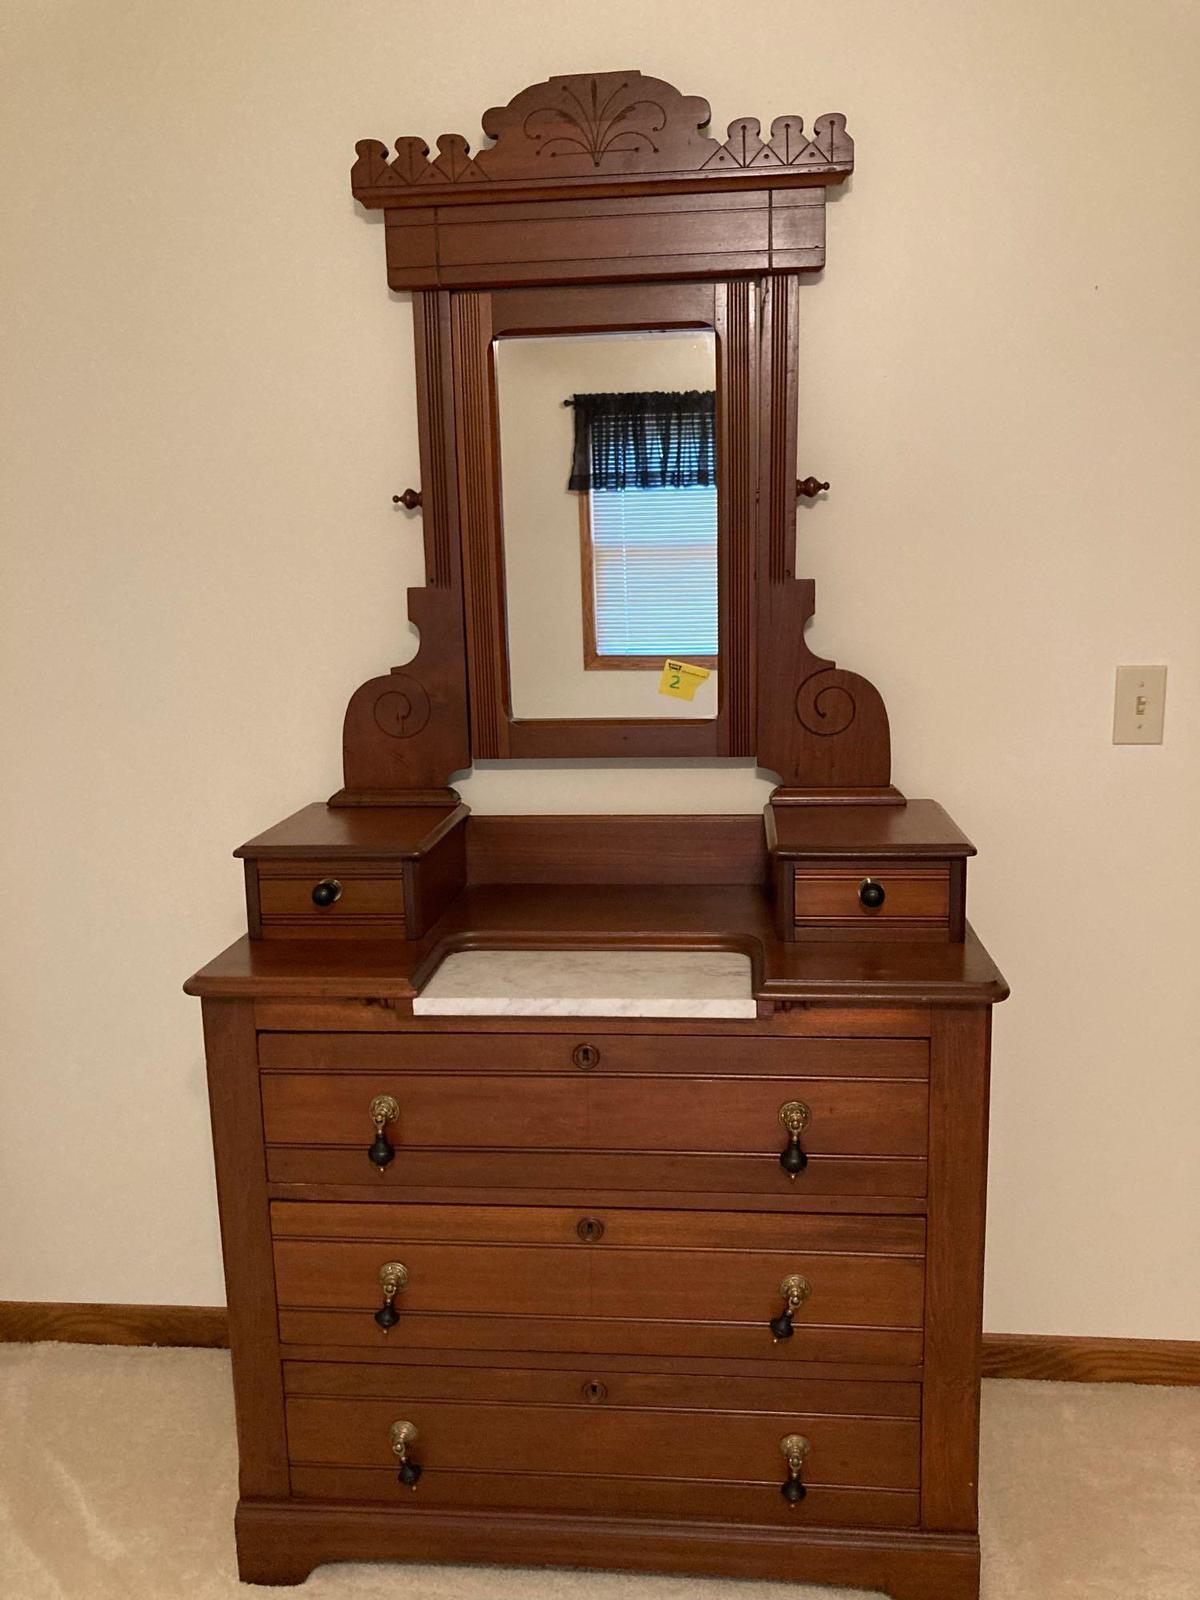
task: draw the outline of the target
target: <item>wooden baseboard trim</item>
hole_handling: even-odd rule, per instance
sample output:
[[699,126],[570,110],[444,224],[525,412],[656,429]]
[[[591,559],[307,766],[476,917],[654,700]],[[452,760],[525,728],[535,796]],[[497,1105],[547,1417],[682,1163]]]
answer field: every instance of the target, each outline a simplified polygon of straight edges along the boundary
[[[1012,1334],[984,1334],[982,1356],[982,1377],[1195,1386],[1200,1385],[1200,1342]],[[50,1302],[0,1302],[0,1342],[65,1342],[99,1344],[219,1348],[228,1347],[228,1317],[224,1307],[149,1305],[73,1304]]]
[[0,1302],[0,1342],[36,1342],[47,1341],[96,1344],[222,1348],[228,1347],[228,1319],[225,1307],[153,1305],[77,1304],[50,1302]]
[[1000,1378],[1193,1386],[1200,1385],[1200,1341],[1187,1341],[1010,1334],[984,1334],[981,1371],[984,1378]]

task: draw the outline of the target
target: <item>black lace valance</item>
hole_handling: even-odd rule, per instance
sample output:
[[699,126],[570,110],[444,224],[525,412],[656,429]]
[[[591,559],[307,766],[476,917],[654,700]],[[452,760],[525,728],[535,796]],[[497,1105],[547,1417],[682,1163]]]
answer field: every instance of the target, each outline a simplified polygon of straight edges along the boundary
[[709,487],[716,482],[714,437],[715,393],[711,391],[574,394],[569,403],[574,406],[574,446],[569,490]]

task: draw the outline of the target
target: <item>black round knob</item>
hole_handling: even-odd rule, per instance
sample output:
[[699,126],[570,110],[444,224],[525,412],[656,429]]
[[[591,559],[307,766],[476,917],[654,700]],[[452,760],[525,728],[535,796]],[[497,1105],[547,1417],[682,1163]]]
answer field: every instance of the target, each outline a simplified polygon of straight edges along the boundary
[[326,879],[315,885],[311,893],[312,901],[319,907],[326,907],[332,905],[342,896],[342,884],[337,879]]
[[781,1168],[793,1178],[805,1171],[808,1164],[808,1157],[800,1145],[799,1134],[795,1134],[790,1137],[788,1144],[779,1156]]
[[408,1487],[415,1488],[422,1474],[422,1467],[418,1464],[409,1460],[405,1460],[399,1469],[397,1476],[400,1483]]
[[877,909],[884,904],[886,897],[886,892],[883,885],[875,880],[868,878],[863,880],[859,887],[858,894],[861,904],[868,909]]
[[374,1319],[378,1326],[386,1332],[399,1322],[399,1314],[389,1298],[374,1314]]
[[786,1310],[778,1316],[770,1320],[769,1327],[776,1342],[791,1338],[794,1334],[794,1330],[791,1312]]
[[790,1478],[781,1487],[781,1492],[785,1500],[792,1505],[799,1503],[806,1497],[807,1490],[803,1483],[797,1478]]
[[382,1169],[392,1162],[395,1156],[395,1150],[381,1129],[372,1145],[368,1149],[369,1158],[378,1168]]

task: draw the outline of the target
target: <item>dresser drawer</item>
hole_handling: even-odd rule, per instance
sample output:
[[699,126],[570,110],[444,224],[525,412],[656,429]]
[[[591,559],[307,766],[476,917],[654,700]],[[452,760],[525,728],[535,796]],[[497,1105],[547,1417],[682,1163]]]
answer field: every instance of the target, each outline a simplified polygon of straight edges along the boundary
[[[262,1073],[261,1085],[270,1177],[276,1182],[377,1185],[381,1178],[398,1191],[440,1187],[559,1188],[776,1194],[783,1202],[814,1194],[920,1195],[924,1193],[929,1090],[925,1080],[755,1077],[693,1078],[596,1074],[428,1074],[382,1071],[367,1073]],[[794,1179],[779,1159],[791,1142],[785,1115],[803,1122],[796,1148],[804,1165]],[[387,1116],[379,1146],[373,1112]]]
[[948,866],[913,866],[863,862],[823,866],[805,863],[793,869],[794,920],[799,927],[825,928],[842,933],[842,937],[856,937],[867,929],[909,933],[924,928],[947,936],[950,916],[950,870]]
[[[281,1336],[285,1343],[427,1348],[563,1350],[914,1364],[920,1361],[924,1284],[924,1227],[922,1219],[627,1210],[590,1212],[554,1207],[275,1203],[271,1208]],[[388,1334],[374,1320],[382,1304],[381,1268],[402,1262],[408,1278],[393,1300],[399,1320]],[[776,1341],[769,1323],[784,1311],[784,1280],[799,1274],[811,1296],[792,1313],[793,1334]]]
[[[467,1505],[509,1509],[546,1506],[594,1513],[738,1518],[753,1522],[906,1526],[917,1522],[919,1474],[919,1423],[911,1418],[830,1415],[817,1393],[812,1408],[741,1413],[665,1406],[644,1409],[615,1402],[612,1389],[597,1403],[466,1402],[423,1397],[402,1385],[399,1395],[357,1399],[292,1397],[286,1408],[293,1493],[320,1498],[368,1498],[400,1505]],[[407,1452],[422,1471],[415,1490],[398,1482],[391,1430],[396,1422],[410,1422],[417,1432]],[[789,1473],[781,1442],[797,1434],[808,1444],[800,1476],[807,1493],[797,1505],[788,1504],[780,1490]],[[597,1389],[608,1384],[602,1370],[584,1381]]]
[[406,868],[381,863],[349,868],[345,862],[263,862],[258,863],[258,903],[262,935],[268,937],[377,933],[382,937],[405,938],[406,924]]

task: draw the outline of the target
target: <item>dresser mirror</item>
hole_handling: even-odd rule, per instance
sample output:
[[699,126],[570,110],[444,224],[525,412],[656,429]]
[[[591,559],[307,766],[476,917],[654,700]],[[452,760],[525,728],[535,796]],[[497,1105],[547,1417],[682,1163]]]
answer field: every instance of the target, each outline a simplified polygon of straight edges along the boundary
[[510,701],[513,718],[714,718],[717,706],[719,639],[719,527],[716,448],[716,336],[711,328],[501,337],[493,345],[501,495],[501,525]]
[[460,135],[443,135],[435,157],[418,138],[360,142],[351,185],[362,205],[384,211],[389,286],[413,292],[421,481],[395,497],[423,526],[427,583],[409,594],[408,613],[421,634],[416,657],[363,685],[350,701],[344,727],[345,781],[336,806],[445,799],[454,776],[482,759],[755,758],[799,804],[811,791],[893,799],[886,711],[872,685],[811,651],[804,633],[815,608],[814,583],[795,574],[796,499],[829,487],[796,461],[799,277],[825,264],[825,193],[852,171],[854,150],[840,115],[820,116],[808,134],[800,117],[735,120],[723,140],[703,131],[708,107],[657,79],[622,73],[536,84],[484,119],[494,143],[473,156]]

